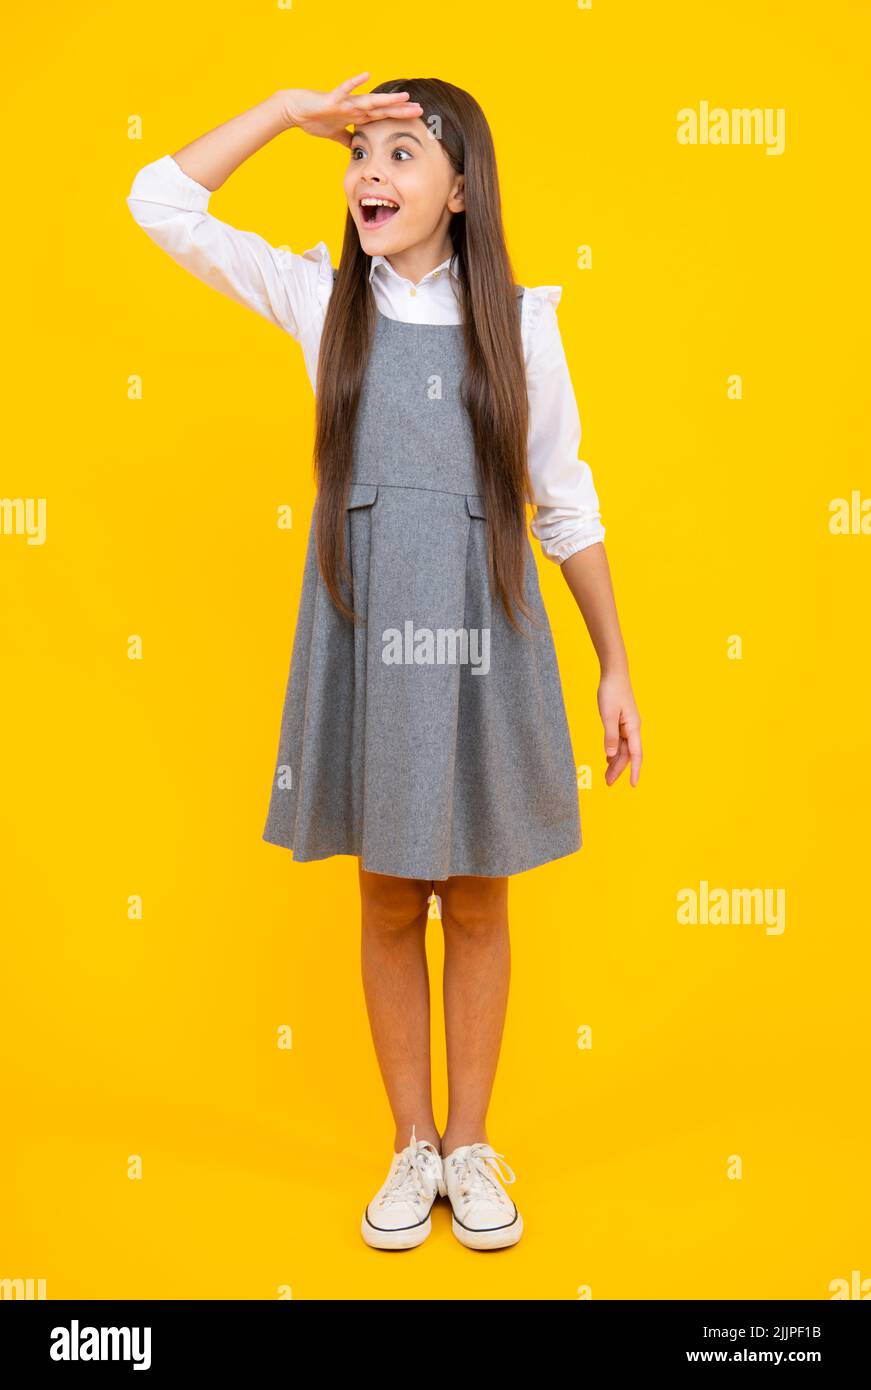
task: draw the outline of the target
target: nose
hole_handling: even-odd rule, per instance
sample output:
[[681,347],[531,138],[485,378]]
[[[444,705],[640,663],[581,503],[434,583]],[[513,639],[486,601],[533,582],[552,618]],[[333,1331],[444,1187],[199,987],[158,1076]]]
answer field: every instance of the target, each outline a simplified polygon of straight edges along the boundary
[[375,183],[381,185],[385,182],[384,177],[380,172],[378,166],[378,162],[381,156],[374,151],[369,154],[367,159],[368,169],[363,175],[363,180],[364,184]]
[[385,181],[380,175],[370,172],[365,176],[362,184],[363,192],[361,196],[380,196],[381,188],[385,186]]

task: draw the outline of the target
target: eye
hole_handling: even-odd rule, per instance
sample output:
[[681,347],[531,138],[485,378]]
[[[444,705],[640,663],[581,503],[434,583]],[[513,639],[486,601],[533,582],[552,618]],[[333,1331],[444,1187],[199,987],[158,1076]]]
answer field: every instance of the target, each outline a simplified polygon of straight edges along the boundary
[[[397,155],[403,155],[410,159],[413,157],[412,153],[404,147],[397,147],[392,153],[391,157],[393,158]],[[350,158],[353,163],[358,154],[365,154],[365,148],[361,146],[352,146]],[[401,160],[398,162],[405,162],[405,160]]]

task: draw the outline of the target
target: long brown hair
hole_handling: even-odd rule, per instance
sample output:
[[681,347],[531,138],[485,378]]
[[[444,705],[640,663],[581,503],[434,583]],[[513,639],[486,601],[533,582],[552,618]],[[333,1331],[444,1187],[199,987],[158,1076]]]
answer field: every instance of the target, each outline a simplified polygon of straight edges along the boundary
[[[470,417],[487,517],[488,560],[492,590],[502,602],[510,623],[519,630],[514,608],[532,618],[522,589],[527,541],[525,503],[531,500],[527,458],[528,400],[517,291],[505,242],[495,152],[491,133],[482,109],[468,92],[440,79],[393,79],[371,89],[375,92],[408,91],[408,101],[421,103],[424,123],[437,116],[439,137],[453,170],[464,175],[465,211],[453,214],[449,231],[456,262],[464,335],[466,373],[461,397]],[[315,478],[317,487],[315,532],[319,569],[333,602],[348,618],[359,619],[343,598],[340,585],[349,577],[344,543],[347,496],[353,468],[353,442],[363,381],[378,313],[368,279],[372,258],[362,250],[353,216],[348,209],[340,262],[327,310],[319,351],[316,396]]]

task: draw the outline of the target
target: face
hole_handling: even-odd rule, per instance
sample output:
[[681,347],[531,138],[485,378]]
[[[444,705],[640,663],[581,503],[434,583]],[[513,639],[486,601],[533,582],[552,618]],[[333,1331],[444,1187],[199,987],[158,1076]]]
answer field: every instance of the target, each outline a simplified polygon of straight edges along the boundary
[[[420,117],[374,120],[357,127],[352,136],[344,185],[351,213],[355,220],[362,248],[367,255],[394,256],[415,246],[431,243],[435,246],[445,240],[452,213],[463,211],[463,176],[455,173],[439,139],[431,138],[429,128]],[[364,202],[379,198],[392,205],[387,207]]]

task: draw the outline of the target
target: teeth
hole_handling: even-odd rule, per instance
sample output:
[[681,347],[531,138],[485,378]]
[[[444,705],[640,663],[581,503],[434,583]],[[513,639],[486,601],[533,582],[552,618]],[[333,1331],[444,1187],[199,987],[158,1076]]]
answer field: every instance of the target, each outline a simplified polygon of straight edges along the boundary
[[389,200],[372,197],[365,197],[360,200],[362,206],[384,206],[398,208],[398,205]]

